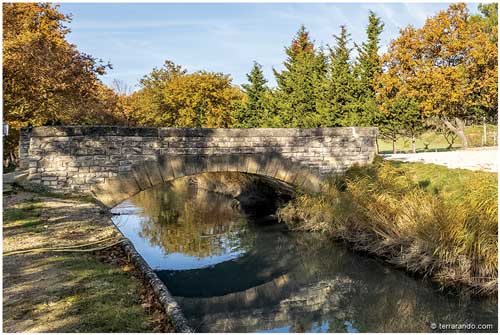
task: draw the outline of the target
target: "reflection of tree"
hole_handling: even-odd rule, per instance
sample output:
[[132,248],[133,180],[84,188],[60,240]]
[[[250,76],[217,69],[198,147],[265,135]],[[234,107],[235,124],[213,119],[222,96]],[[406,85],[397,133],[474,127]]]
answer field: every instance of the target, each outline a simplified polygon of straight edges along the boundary
[[233,199],[217,194],[197,189],[189,183],[188,178],[182,178],[170,184],[157,187],[142,192],[130,199],[133,204],[141,209],[143,218],[141,236],[147,238],[152,245],[160,246],[167,253],[177,252],[198,257],[203,257],[223,254],[240,246],[240,239],[245,232],[245,221],[233,204]]
[[470,322],[479,323],[496,323],[497,304],[485,301],[460,304],[459,299],[441,294],[433,287],[404,273],[382,265],[376,260],[353,253],[344,244],[334,243],[316,234],[300,233],[283,233],[273,226],[258,226],[246,223],[234,206],[231,198],[200,190],[190,185],[187,179],[182,179],[170,185],[154,188],[135,196],[131,201],[142,210],[143,221],[141,234],[153,244],[161,247],[167,252],[179,252],[198,257],[222,254],[235,247],[245,251],[245,256],[204,269],[189,270],[189,280],[179,280],[180,288],[202,287],[204,292],[210,289],[210,285],[221,285],[223,280],[209,280],[205,278],[227,278],[229,273],[237,273],[238,278],[233,281],[235,289],[224,295],[188,295],[177,297],[188,317],[196,324],[202,324],[205,331],[229,330],[238,331],[250,331],[290,326],[293,331],[309,331],[325,323],[330,332],[346,331],[346,321],[359,331],[384,332],[414,332],[429,331],[429,322],[454,323]]

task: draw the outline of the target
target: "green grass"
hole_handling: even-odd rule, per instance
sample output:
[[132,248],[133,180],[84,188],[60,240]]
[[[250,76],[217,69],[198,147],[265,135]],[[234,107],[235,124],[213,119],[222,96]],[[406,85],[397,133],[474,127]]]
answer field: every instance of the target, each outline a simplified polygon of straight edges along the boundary
[[[433,131],[428,131],[416,138],[416,148],[417,152],[434,151],[447,151],[449,145],[444,136]],[[469,147],[478,147],[482,146],[483,126],[468,126],[466,129],[466,135],[469,141]],[[487,146],[492,146],[497,145],[496,137],[498,133],[498,129],[497,125],[487,125]],[[396,148],[398,152],[411,152],[411,138],[401,137],[396,142]],[[392,153],[392,143],[391,141],[379,138],[378,142],[379,146],[379,151],[382,153]],[[462,145],[458,137],[451,149],[459,149]]]
[[43,204],[34,199],[29,200],[15,207],[9,208],[4,209],[3,216],[4,230],[9,230],[14,229],[22,231],[39,232],[43,231],[43,222],[40,220],[41,210],[43,208]]
[[[15,307],[4,308],[4,319],[30,319],[35,320],[49,317],[51,321],[45,327],[52,332],[151,332],[158,324],[155,320],[159,317],[142,306],[144,299],[140,296],[146,293],[140,279],[133,276],[130,265],[122,265],[102,262],[94,253],[81,253],[55,254],[47,253],[42,257],[34,257],[28,261],[24,260],[18,264],[20,271],[28,264],[30,268],[37,269],[37,275],[42,282],[48,281],[47,284],[22,285]],[[44,206],[43,199],[35,197],[5,208],[3,213],[4,241],[11,236],[21,241],[29,239],[32,233],[46,234],[45,223],[40,216],[41,212],[49,209]],[[31,257],[27,254],[11,257]],[[66,228],[74,229],[70,222]],[[4,271],[12,271],[4,266]],[[66,229],[62,224],[60,229]]]
[[79,320],[78,324],[72,325],[71,331],[88,332],[118,332],[122,331],[133,332],[151,332],[152,316],[146,314],[139,298],[138,280],[133,279],[130,274],[125,272],[119,267],[103,263],[88,255],[77,256],[73,255],[64,255],[51,258],[47,261],[54,264],[66,273],[67,281],[74,289],[63,292],[60,302],[65,305],[63,317],[75,317]]
[[349,241],[354,249],[365,251],[381,257],[395,265],[431,278],[440,284],[479,294],[490,294],[497,291],[498,203],[497,173],[492,173],[450,169],[429,164],[389,162],[378,159],[373,165],[366,167],[356,167],[349,169],[344,178],[333,178],[323,185],[322,193],[315,195],[302,195],[279,211],[279,217],[294,229],[320,231],[334,238]]

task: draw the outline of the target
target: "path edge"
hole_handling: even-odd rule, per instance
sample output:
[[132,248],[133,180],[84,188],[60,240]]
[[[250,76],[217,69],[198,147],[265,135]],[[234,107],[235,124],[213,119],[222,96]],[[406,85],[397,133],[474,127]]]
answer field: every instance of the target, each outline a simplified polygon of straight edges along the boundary
[[152,288],[158,300],[165,310],[168,316],[170,317],[177,332],[188,333],[194,333],[193,329],[191,328],[180,307],[164,283],[160,280],[156,274],[143,258],[136,250],[130,240],[123,236],[121,232],[120,233],[124,238],[124,242],[122,243],[122,247],[132,262],[142,274],[147,282]]

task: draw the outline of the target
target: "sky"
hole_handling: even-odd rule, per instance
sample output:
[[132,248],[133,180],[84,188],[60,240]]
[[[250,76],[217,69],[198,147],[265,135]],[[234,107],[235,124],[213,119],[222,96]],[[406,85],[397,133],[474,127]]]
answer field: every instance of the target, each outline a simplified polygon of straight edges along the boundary
[[[284,47],[288,46],[301,24],[305,25],[316,45],[334,44],[333,34],[339,34],[339,25],[346,25],[353,41],[359,44],[364,40],[369,10],[373,10],[386,23],[381,39],[382,51],[386,50],[390,40],[396,38],[400,29],[410,24],[421,28],[426,18],[448,7],[448,3],[244,3],[197,3],[62,3],[59,8],[63,13],[72,14],[72,21],[69,25],[71,32],[66,38],[80,50],[113,65],[113,69],[101,78],[109,86],[114,79],[121,80],[134,90],[138,89],[138,81],[155,67],[160,67],[167,58],[191,72],[205,70],[230,74],[235,84],[240,85],[246,82],[246,76],[255,60],[261,64],[271,87],[275,85],[272,69],[282,70],[285,57]],[[477,13],[477,3],[467,3],[472,13]]]

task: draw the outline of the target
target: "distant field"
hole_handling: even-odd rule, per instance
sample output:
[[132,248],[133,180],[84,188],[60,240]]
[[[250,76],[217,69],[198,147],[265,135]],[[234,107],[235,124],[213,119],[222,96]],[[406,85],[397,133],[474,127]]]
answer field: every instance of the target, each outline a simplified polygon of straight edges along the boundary
[[[428,131],[416,139],[416,146],[417,152],[430,151],[441,151],[448,150],[448,144],[442,134],[438,134],[433,131]],[[468,138],[470,147],[479,147],[482,143],[482,138],[483,126],[470,126],[466,128],[466,134]],[[496,146],[497,144],[498,125],[487,125],[487,146]],[[396,145],[397,152],[411,152],[411,139],[402,137],[397,140]],[[379,149],[381,153],[392,153],[392,142],[386,140],[378,139]],[[462,144],[459,138],[457,138],[451,150],[461,148]],[[428,145],[426,150],[426,143]]]

